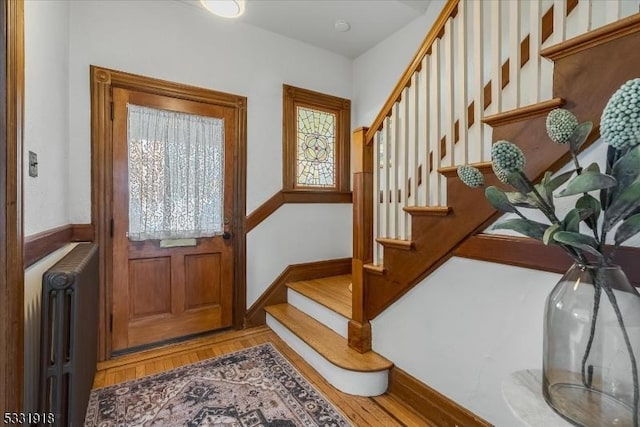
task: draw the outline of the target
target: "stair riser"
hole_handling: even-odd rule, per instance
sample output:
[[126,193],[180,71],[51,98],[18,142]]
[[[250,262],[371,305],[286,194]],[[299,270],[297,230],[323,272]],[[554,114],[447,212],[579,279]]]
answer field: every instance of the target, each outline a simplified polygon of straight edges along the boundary
[[341,391],[352,395],[368,397],[377,396],[386,392],[388,384],[388,370],[373,372],[360,372],[347,370],[334,365],[328,361],[283,325],[277,320],[267,313],[266,320],[269,327],[334,387]]
[[315,319],[345,338],[348,338],[348,325],[349,319],[335,312],[294,290],[289,288],[287,292],[287,299],[288,303]]

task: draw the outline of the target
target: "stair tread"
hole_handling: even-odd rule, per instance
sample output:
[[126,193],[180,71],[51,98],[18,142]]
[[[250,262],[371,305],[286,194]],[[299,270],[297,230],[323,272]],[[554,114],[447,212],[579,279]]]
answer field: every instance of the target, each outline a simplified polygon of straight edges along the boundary
[[289,304],[285,303],[266,307],[266,312],[272,316],[326,359],[335,365],[347,370],[362,372],[376,372],[390,369],[393,365],[390,361],[372,351],[360,353],[352,349],[348,346],[347,340],[319,322]]
[[339,314],[350,319],[352,314],[352,295],[349,289],[352,279],[350,274],[342,275],[292,282],[287,284],[288,287]]

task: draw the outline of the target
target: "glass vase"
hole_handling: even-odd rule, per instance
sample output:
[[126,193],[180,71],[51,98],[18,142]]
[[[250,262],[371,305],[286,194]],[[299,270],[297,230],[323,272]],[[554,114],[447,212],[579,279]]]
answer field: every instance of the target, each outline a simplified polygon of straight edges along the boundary
[[545,400],[560,415],[574,424],[584,426],[627,426],[638,427],[638,360],[636,356],[640,351],[640,295],[630,283],[622,270],[617,266],[599,266],[574,264],[561,279],[547,298],[544,321],[543,376],[542,390]]

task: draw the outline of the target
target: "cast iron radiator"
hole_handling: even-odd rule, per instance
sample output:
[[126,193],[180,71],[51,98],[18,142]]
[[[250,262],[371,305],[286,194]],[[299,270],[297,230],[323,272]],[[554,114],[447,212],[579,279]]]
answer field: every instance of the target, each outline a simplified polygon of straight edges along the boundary
[[55,426],[83,426],[88,400],[96,369],[98,322],[98,246],[91,243],[80,243],[43,275],[42,298],[40,376],[40,411],[55,413]]

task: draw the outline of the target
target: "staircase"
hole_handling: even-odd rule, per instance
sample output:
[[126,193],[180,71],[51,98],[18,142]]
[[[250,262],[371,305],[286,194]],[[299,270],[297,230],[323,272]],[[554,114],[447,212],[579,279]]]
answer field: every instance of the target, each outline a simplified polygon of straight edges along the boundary
[[271,328],[322,375],[326,380],[339,390],[350,394],[362,396],[376,396],[384,393],[387,389],[388,371],[393,366],[391,362],[373,352],[360,353],[349,347],[347,339],[348,323],[351,317],[351,293],[349,289],[351,282],[350,274],[287,283],[287,302],[266,307],[267,316],[266,321]]
[[527,156],[526,174],[537,179],[547,170],[556,170],[569,159],[566,147],[550,143],[545,132],[545,115],[552,109],[562,106],[574,112],[580,121],[592,120],[596,125],[588,143],[597,140],[599,117],[607,99],[623,82],[639,75],[640,55],[630,54],[640,46],[640,17],[637,0],[564,0],[519,2],[450,0],[372,125],[355,131],[352,142],[354,159],[353,200],[353,255],[351,276],[336,276],[288,284],[287,303],[266,307],[268,325],[306,359],[336,388],[355,395],[374,396],[385,392],[392,363],[371,351],[371,327],[369,322],[446,261],[460,244],[492,223],[499,215],[484,199],[483,192],[467,188],[457,177],[456,166],[472,163],[484,172],[486,185],[503,186],[493,174],[490,161],[491,142],[504,139],[517,143]]

